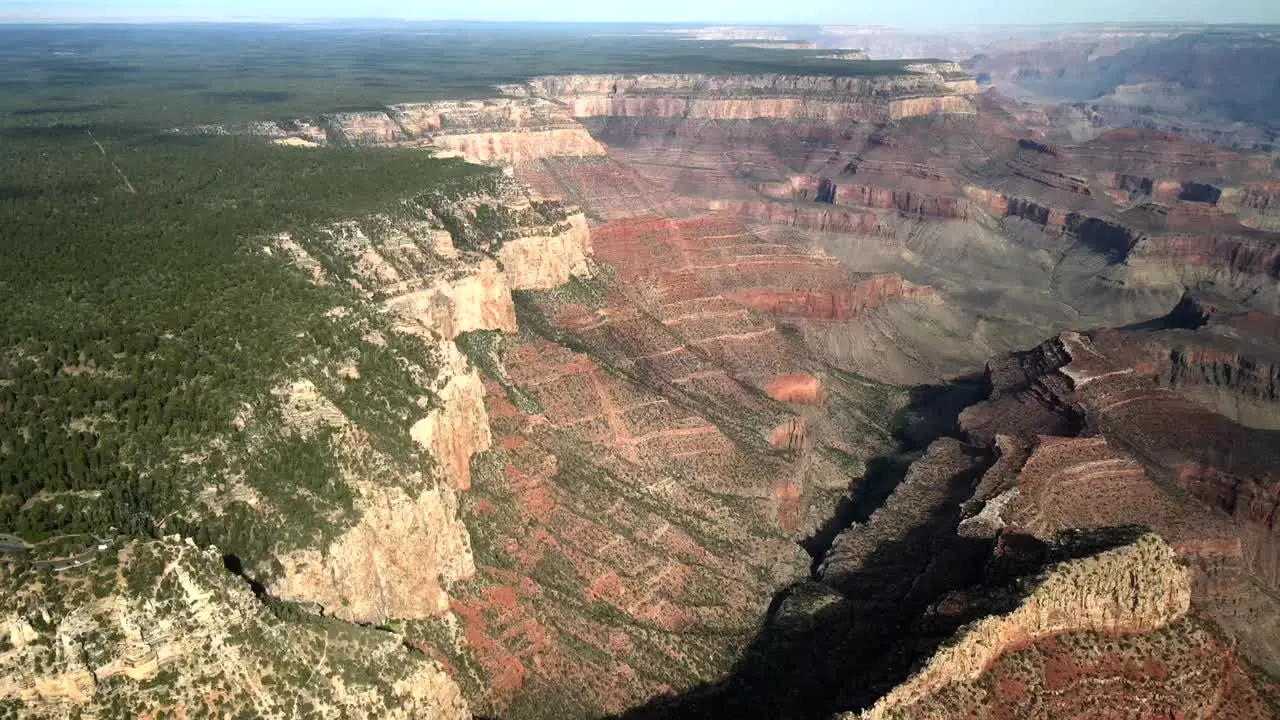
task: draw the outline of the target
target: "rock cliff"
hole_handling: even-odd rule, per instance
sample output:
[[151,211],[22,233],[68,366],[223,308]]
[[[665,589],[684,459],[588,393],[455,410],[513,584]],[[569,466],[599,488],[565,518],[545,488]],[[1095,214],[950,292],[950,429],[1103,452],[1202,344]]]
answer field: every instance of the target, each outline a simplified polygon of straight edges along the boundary
[[[410,439],[435,462],[431,476],[397,470],[395,462],[369,447],[368,438],[352,427],[334,445],[352,470],[349,481],[356,494],[354,510],[360,519],[325,547],[298,550],[278,558],[281,569],[268,588],[277,597],[316,604],[339,618],[366,623],[423,619],[449,612],[449,588],[475,574],[470,537],[458,517],[458,494],[470,489],[472,456],[490,448],[492,441],[480,372],[452,341],[465,332],[517,330],[512,289],[551,288],[590,273],[591,240],[583,216],[554,202],[531,202],[517,183],[499,177],[487,192],[460,196],[426,195],[404,205],[404,217],[374,217],[325,228],[302,243],[288,237],[275,238],[274,248],[318,282],[351,282],[393,319],[395,331],[424,337],[431,349],[430,376],[424,371],[420,414],[407,429]],[[330,424],[348,428],[348,420],[322,396],[315,402],[328,403]]]
[[506,242],[497,250],[497,256],[514,289],[548,289],[567,283],[573,277],[590,277],[591,240],[585,217],[581,212],[567,215],[562,225],[547,234],[530,234]]
[[[52,575],[0,565],[6,590],[0,608],[5,648],[0,654],[0,702],[32,717],[64,718],[112,714],[141,717],[156,712],[179,716],[248,714],[272,719],[299,715],[467,718],[471,716],[457,686],[440,665],[406,648],[395,634],[303,614],[283,604],[265,606],[241,579],[226,572],[217,548],[200,548],[175,536],[158,541],[133,541],[107,551],[95,563]],[[294,683],[286,694],[277,691],[278,684]]]
[[1177,561],[1172,549],[1156,535],[1143,535],[1131,545],[1055,566],[1033,581],[1016,609],[1003,615],[986,618],[961,629],[954,640],[942,647],[920,670],[862,714],[845,716],[874,719],[935,716],[937,711],[919,713],[915,706],[948,686],[976,680],[1006,651],[1049,636],[1070,631],[1087,631],[1103,633],[1144,633],[1161,628],[1183,617],[1190,607],[1191,590],[1188,573]]
[[967,97],[977,91],[974,83],[958,68],[945,64],[908,66],[908,72],[886,76],[858,77],[779,75],[711,75],[677,74],[545,76],[532,79],[522,86],[503,86],[504,92],[552,99],[567,106],[574,117],[657,117],[702,120],[738,120],[769,119],[832,124],[890,120],[944,113],[973,113],[973,104]]
[[[399,104],[373,111],[336,113],[311,120],[295,119],[274,123],[256,123],[244,129],[248,132],[272,138],[274,142],[310,147],[329,145],[379,146],[423,149],[481,164],[509,166],[547,157],[602,157],[605,153],[604,147],[558,105],[539,98],[496,98],[486,100]],[[218,126],[196,127],[192,132],[221,133],[227,130]]]

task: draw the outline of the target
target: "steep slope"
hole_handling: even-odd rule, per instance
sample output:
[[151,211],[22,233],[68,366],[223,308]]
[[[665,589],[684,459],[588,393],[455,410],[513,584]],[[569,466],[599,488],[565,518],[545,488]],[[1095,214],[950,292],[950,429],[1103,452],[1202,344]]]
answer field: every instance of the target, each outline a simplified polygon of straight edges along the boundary
[[[468,352],[485,371],[496,443],[476,468],[464,515],[479,549],[477,582],[456,601],[475,660],[495,681],[481,707],[520,715],[553,698],[567,715],[611,713],[722,675],[751,638],[775,591],[805,575],[811,560],[796,544],[819,524],[848,486],[848,470],[875,453],[888,439],[873,418],[899,400],[893,389],[833,371],[727,290],[771,282],[774,261],[732,253],[762,248],[734,221],[648,221],[593,232],[597,257],[615,264],[589,281],[575,281],[560,289],[517,294],[521,333],[501,341],[467,338]],[[660,230],[685,248],[685,263],[650,266],[645,253],[661,253],[661,246],[635,243],[641,229]],[[801,396],[779,391],[800,374],[814,391]],[[821,256],[791,255],[784,261],[831,267]]]
[[1189,573],[1177,563],[1173,552],[1155,535],[1144,535],[1129,545],[1051,567],[1033,581],[1014,610],[967,625],[908,680],[863,713],[846,718],[1059,717],[1083,713],[1093,717],[1154,717],[1186,714],[1201,717],[1265,717],[1269,711],[1220,639],[1207,627],[1184,619],[1191,597]]
[[[129,378],[134,349],[104,355],[91,345],[67,374],[95,399],[96,414],[70,423],[101,449],[122,441],[107,432],[118,421],[136,429],[123,449],[135,481],[99,490],[78,476],[15,497],[27,487],[7,473],[3,510],[22,537],[4,536],[5,569],[16,579],[11,632],[16,634],[3,698],[55,716],[72,716],[104,706],[130,716],[219,701],[274,717],[313,711],[326,716],[468,716],[454,677],[440,665],[405,647],[406,638],[361,627],[435,618],[449,624],[452,588],[476,575],[471,539],[459,515],[460,496],[470,485],[472,455],[492,445],[481,377],[452,340],[462,332],[517,329],[511,288],[547,288],[589,273],[590,238],[581,214],[559,203],[530,199],[520,185],[495,172],[472,167],[368,214],[232,240],[230,259],[251,277],[270,277],[287,333],[259,349],[255,316],[231,344],[267,354],[272,365],[201,395],[218,422],[190,418],[178,402],[220,370],[208,357],[192,359],[197,377],[164,403],[156,438],[148,429],[156,420],[114,403],[147,397],[135,369],[132,389],[121,394],[108,384]],[[18,346],[5,351],[5,402],[15,423],[59,416],[18,399],[41,385],[42,367]],[[274,649],[256,647],[220,671],[214,648],[262,631],[293,636]],[[153,340],[181,358],[190,335],[214,353],[222,351],[202,330],[187,328]],[[270,698],[256,701],[231,692],[274,662],[282,675],[254,691]],[[27,446],[4,435],[7,467],[54,444]],[[86,660],[66,649],[82,641],[102,646],[103,657]],[[78,593],[42,610],[32,592],[51,602],[63,582]],[[30,632],[31,623],[67,631],[59,639]],[[117,692],[98,682],[120,674],[133,678]],[[327,679],[313,693],[300,667]],[[116,543],[122,568],[114,583],[97,576],[114,572]],[[82,626],[80,615],[103,615],[102,621]],[[161,535],[168,528],[186,536],[185,541]],[[325,661],[326,636],[338,643]],[[292,293],[310,304],[289,304]],[[131,640],[113,650],[121,633]],[[86,573],[103,582],[80,583]]]
[[86,566],[63,572],[3,566],[4,597],[1,612],[4,648],[0,656],[0,706],[7,717],[68,718],[90,713],[100,716],[168,716],[349,717],[353,716],[471,718],[457,687],[440,665],[404,647],[400,638],[391,633],[301,613],[285,604],[264,605],[241,580],[226,571],[217,548],[200,548],[173,535],[160,540],[124,543]]

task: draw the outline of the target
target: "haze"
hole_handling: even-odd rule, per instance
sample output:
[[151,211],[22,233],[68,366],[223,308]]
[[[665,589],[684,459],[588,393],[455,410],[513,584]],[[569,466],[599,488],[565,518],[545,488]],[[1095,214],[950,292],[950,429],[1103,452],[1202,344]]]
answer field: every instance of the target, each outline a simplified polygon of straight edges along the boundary
[[461,20],[570,22],[693,22],[863,24],[889,24],[906,27],[930,27],[981,24],[1018,24],[1132,22],[1280,23],[1280,5],[1270,0],[1229,0],[1217,3],[1177,0],[1153,3],[1114,3],[1107,0],[1083,0],[1076,2],[997,0],[925,0],[909,3],[831,0],[799,4],[716,0],[692,3],[679,0],[658,0],[646,3],[583,3],[567,1],[536,3],[505,0],[483,3],[423,3],[406,0],[377,0],[355,3],[332,0],[281,0],[270,5],[246,0],[231,0],[213,5],[195,0],[124,0],[36,2],[21,0],[0,6],[0,21],[233,21],[386,18],[410,20]]

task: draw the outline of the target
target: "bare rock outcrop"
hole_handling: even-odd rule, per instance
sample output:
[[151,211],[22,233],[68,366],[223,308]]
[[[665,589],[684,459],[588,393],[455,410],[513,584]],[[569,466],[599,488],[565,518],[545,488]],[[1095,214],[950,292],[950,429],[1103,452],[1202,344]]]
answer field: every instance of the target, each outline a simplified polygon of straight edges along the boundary
[[[166,713],[180,716],[244,714],[267,718],[291,718],[305,712],[323,716],[434,717],[459,720],[471,717],[459,688],[440,665],[404,647],[397,635],[303,614],[285,620],[264,606],[243,580],[225,571],[217,547],[199,548],[174,536],[162,540],[131,542],[86,565],[35,580],[10,565],[0,565],[0,578],[7,587],[0,602],[0,624],[7,649],[0,653],[0,702],[21,702],[22,712],[35,716],[61,718],[111,714],[145,717]],[[299,678],[282,692],[281,679]],[[154,680],[169,676],[158,693]],[[368,672],[350,672],[357,664]]]
[[510,295],[511,289],[508,277],[493,259],[483,258],[474,265],[445,274],[435,282],[415,283],[419,287],[390,298],[384,302],[385,307],[397,317],[405,321],[404,329],[420,332],[435,332],[449,339],[467,331],[490,329],[512,331],[516,329],[515,314]]
[[[1243,562],[1268,585],[1276,584],[1280,548],[1270,521],[1276,504],[1273,492],[1280,463],[1274,431],[1243,426],[1155,382],[1146,375],[1150,357],[1141,351],[1145,337],[1107,330],[1092,337],[1068,332],[1027,353],[1016,353],[996,360],[989,370],[994,389],[991,399],[963,411],[960,423],[973,438],[985,439],[997,436],[1076,435],[1086,424],[1104,437],[1106,442],[1080,440],[1075,456],[1097,455],[1098,464],[1084,464],[1079,476],[1085,484],[1076,490],[1069,503],[1081,502],[1091,485],[1104,495],[1094,494],[1067,523],[1113,522],[1133,511],[1212,569],[1213,559],[1243,552]],[[1181,487],[1209,508],[1234,517],[1238,539],[1209,517],[1200,517],[1160,487]],[[1046,459],[1059,454],[1050,440],[1027,462],[1024,472],[1057,467]],[[1113,482],[1092,485],[1086,477],[1109,468],[1117,474]],[[1066,506],[1050,502],[1033,525]],[[1117,482],[1129,483],[1129,493],[1122,493]],[[1105,493],[1119,493],[1109,501]],[[1074,475],[1057,475],[1063,481]]]
[[654,117],[729,120],[772,119],[836,124],[869,121],[885,121],[932,114],[967,114],[975,111],[970,96],[977,88],[957,67],[958,76],[934,66],[920,65],[900,74],[880,76],[722,75],[670,74],[545,76],[533,78],[521,86],[502,86],[505,92],[553,99],[568,106],[575,117]]
[[[591,239],[583,214],[554,201],[532,201],[523,187],[508,178],[490,176],[487,191],[459,195],[427,194],[404,205],[402,217],[373,217],[334,225],[301,242],[283,236],[270,245],[320,283],[346,282],[366,294],[393,321],[394,331],[421,336],[431,349],[430,368],[421,368],[421,413],[407,430],[412,442],[435,462],[431,474],[409,470],[371,445],[368,437],[309,382],[296,383],[285,392],[291,423],[310,433],[313,426],[339,429],[334,451],[343,458],[358,520],[323,547],[301,548],[277,558],[279,569],[268,585],[276,597],[317,604],[336,617],[363,623],[424,619],[450,612],[449,588],[476,572],[469,535],[459,518],[459,494],[470,489],[472,457],[493,445],[480,372],[452,341],[462,333],[487,330],[516,331],[512,289],[549,289],[591,272]],[[415,128],[433,128],[445,121],[422,117],[423,107],[401,108],[401,125],[413,119]]]
[[477,370],[468,366],[467,360],[451,342],[440,344],[446,370],[442,386],[436,391],[441,404],[412,426],[410,434],[414,442],[430,452],[443,467],[443,474],[456,489],[465,490],[470,487],[470,459],[473,454],[489,448],[492,441],[484,401],[485,388]]
[[399,125],[407,141],[426,140],[433,145],[458,154],[469,161],[484,164],[513,165],[546,157],[588,157],[605,155],[605,148],[590,136],[584,127],[572,119],[558,105],[536,98],[516,99],[499,98],[488,100],[395,105],[389,108],[389,114]]
[[1003,653],[1022,644],[1059,633],[1080,630],[1108,633],[1143,633],[1161,628],[1183,617],[1190,607],[1191,587],[1188,571],[1178,563],[1174,550],[1156,535],[1146,534],[1126,546],[1081,559],[1060,563],[1035,580],[1016,609],[1006,614],[987,618],[965,627],[906,682],[894,689],[865,713],[844,717],[876,720],[913,716],[912,706],[953,683],[975,680]]
[[473,576],[474,568],[469,538],[458,517],[457,491],[445,484],[410,495],[400,488],[365,488],[360,504],[361,521],[324,550],[299,551],[280,559],[283,569],[280,578],[271,584],[271,592],[278,597],[317,603],[334,616],[353,622],[381,623],[391,619],[420,619],[447,612],[449,604],[447,584]]
[[[548,157],[603,157],[606,149],[558,105],[541,98],[508,98],[397,104],[378,110],[336,113],[313,120],[293,119],[275,123],[260,122],[241,128],[242,132],[269,137],[277,144],[311,147],[338,145],[419,148],[481,164],[510,166]],[[217,126],[200,126],[187,131],[208,134],[225,133],[228,129]]]
[[851,286],[835,289],[752,289],[729,294],[730,298],[745,305],[779,318],[798,318],[816,321],[844,321],[856,318],[872,309],[888,303],[932,299],[937,295],[931,288],[910,284],[896,274],[881,274],[852,280]]
[[591,274],[590,261],[593,250],[585,216],[580,211],[566,216],[564,221],[544,234],[531,234],[508,241],[499,248],[497,255],[513,289],[548,289],[565,283],[574,277],[586,277]]
[[777,376],[769,380],[765,388],[766,393],[772,398],[779,401],[804,405],[819,405],[822,400],[822,390],[820,381],[817,377],[807,374],[787,374]]

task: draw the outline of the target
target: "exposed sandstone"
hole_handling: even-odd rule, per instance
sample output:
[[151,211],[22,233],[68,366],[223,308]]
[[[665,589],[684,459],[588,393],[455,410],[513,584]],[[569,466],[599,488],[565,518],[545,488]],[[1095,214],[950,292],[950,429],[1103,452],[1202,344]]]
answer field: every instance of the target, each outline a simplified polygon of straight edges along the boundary
[[383,303],[389,311],[405,321],[404,329],[425,332],[435,332],[447,338],[472,330],[495,329],[511,332],[517,328],[507,275],[500,271],[496,262],[486,258],[452,276],[446,276],[439,281],[388,299]]
[[973,103],[966,97],[977,90],[971,81],[957,81],[930,67],[920,66],[920,70],[892,76],[852,77],[776,75],[708,75],[678,74],[545,76],[531,79],[525,86],[505,87],[504,91],[530,94],[566,103],[575,117],[656,117],[729,120],[774,119],[835,124],[887,120],[942,113],[973,113]]
[[1004,652],[1028,642],[1058,633],[1080,630],[1114,633],[1149,632],[1182,618],[1190,607],[1191,591],[1189,574],[1178,562],[1173,550],[1156,535],[1144,535],[1130,545],[1052,567],[1034,583],[1016,609],[1004,615],[986,618],[963,628],[952,641],[936,652],[924,667],[865,712],[854,717],[875,720],[911,716],[912,706],[950,684],[975,680]]
[[[354,284],[396,319],[398,330],[423,335],[433,347],[432,366],[419,404],[427,410],[408,430],[410,438],[436,461],[434,477],[408,474],[368,447],[368,439],[309,382],[298,382],[279,390],[287,420],[306,435],[325,427],[340,430],[336,445],[348,468],[348,483],[355,492],[357,521],[325,547],[298,550],[277,558],[280,570],[268,585],[277,597],[317,604],[330,614],[348,620],[367,623],[428,618],[449,612],[449,588],[475,572],[468,532],[458,518],[458,493],[469,489],[471,457],[492,445],[481,376],[451,340],[461,333],[478,330],[516,330],[512,289],[546,289],[590,273],[591,239],[583,215],[550,201],[531,201],[525,189],[510,180],[499,180],[489,193],[446,198],[428,195],[404,208],[414,219],[375,217],[323,227],[312,252],[290,238],[278,238],[273,246],[320,283],[354,272]],[[402,122],[420,130],[448,122],[405,112],[400,113]],[[347,261],[326,266],[314,259],[338,255]]]
[[[1086,465],[1084,476],[1110,466],[1119,473],[1118,480],[1137,481],[1132,496],[1120,495],[1115,501],[1087,503],[1078,509],[1082,523],[1098,513],[1127,513],[1140,506],[1142,518],[1193,552],[1202,547],[1210,556],[1231,556],[1236,541],[1206,517],[1200,517],[1141,478],[1148,474],[1157,483],[1179,484],[1208,507],[1224,511],[1235,518],[1245,563],[1269,586],[1277,582],[1280,552],[1270,521],[1276,502],[1271,494],[1280,460],[1274,432],[1244,427],[1168,389],[1157,386],[1140,372],[1142,357],[1126,349],[1126,335],[1107,331],[1092,339],[1078,333],[1065,333],[1028,353],[1011,355],[992,365],[993,397],[963,412],[960,423],[976,438],[990,438],[994,433],[1071,435],[1079,431],[1084,419],[1105,437],[1108,445],[1124,451],[1101,465]],[[1118,486],[1104,482],[1098,491],[1118,490]],[[1068,502],[1081,500],[1079,491]],[[1052,502],[1043,512],[1054,513]],[[1041,459],[1050,453],[1047,445]]]
[[607,74],[591,74],[532,77],[524,86],[536,96],[551,98],[579,95],[675,91],[698,91],[723,94],[748,91],[782,93],[836,93],[852,97],[875,94],[888,95],[893,93],[935,89],[944,80],[943,71],[968,76],[953,63],[944,63],[946,67],[923,64],[908,67],[908,72],[900,75],[864,76],[816,76],[769,74],[744,75],[658,74],[619,75]]
[[248,129],[251,133],[271,137],[275,143],[315,147],[325,143],[368,146],[386,146],[431,149],[481,164],[511,165],[547,157],[599,157],[605,154],[604,148],[556,104],[537,98],[496,98],[487,100],[397,104],[375,111],[339,113],[323,117],[321,122],[328,130],[324,133],[305,121],[293,120],[277,123],[263,123]]
[[806,374],[791,374],[777,376],[771,379],[766,386],[765,391],[771,398],[783,402],[802,404],[819,404],[822,400],[820,381],[816,377]]
[[858,317],[870,309],[886,303],[933,297],[935,292],[930,288],[912,285],[895,273],[852,280],[852,286],[835,290],[773,290],[755,289],[729,294],[731,299],[779,318],[800,318],[819,321],[844,321]]
[[865,234],[881,234],[885,232],[880,218],[872,212],[838,208],[822,204],[795,205],[767,202],[728,202],[718,201],[709,204],[710,209],[730,213],[749,220],[788,225],[802,229],[829,232]]
[[538,130],[523,132],[498,132],[436,135],[432,140],[434,145],[456,153],[471,163],[515,165],[547,157],[588,157],[605,155],[602,146],[590,136],[584,128]]
[[440,344],[445,366],[444,385],[437,389],[440,405],[414,424],[410,430],[411,437],[443,465],[444,475],[459,491],[470,487],[470,463],[472,454],[489,448],[492,441],[483,399],[485,392],[483,382],[475,368],[469,368],[466,359],[451,342]]
[[440,361],[433,389],[439,403],[410,429],[410,436],[440,464],[434,480],[405,470],[370,448],[364,431],[355,427],[310,381],[290,384],[284,408],[286,422],[302,433],[313,433],[321,427],[340,429],[332,447],[348,469],[344,480],[356,495],[355,509],[359,519],[325,547],[295,550],[276,558],[280,570],[267,583],[273,596],[320,605],[328,613],[350,621],[366,623],[425,618],[448,610],[446,587],[475,573],[468,533],[459,520],[456,492],[468,488],[470,455],[490,447],[490,438],[481,380],[451,341],[438,342],[436,354]]
[[361,113],[354,112],[336,114],[327,118],[329,137],[331,141],[361,145],[390,143],[403,137],[402,131],[392,118],[385,112],[369,112]]
[[832,201],[837,204],[855,205],[879,209],[896,210],[901,213],[918,216],[954,219],[964,219],[968,217],[968,205],[958,198],[914,192],[908,189],[901,189],[853,184],[841,184],[835,186]]
[[544,235],[540,234],[529,235],[504,243],[498,251],[497,256],[513,289],[547,289],[566,283],[573,277],[587,277],[591,272],[589,261],[593,251],[590,236],[585,217],[580,212],[568,216],[563,230]]
[[741,120],[770,119],[830,124],[841,124],[859,122],[879,122],[935,114],[960,114],[973,112],[971,101],[961,96],[926,97],[860,102],[791,98],[690,99],[675,97],[618,97],[601,96],[572,98],[571,112],[578,117],[652,117],[721,120]]
[[281,558],[283,571],[279,579],[271,583],[271,592],[278,597],[317,603],[333,615],[352,622],[381,623],[391,619],[420,619],[448,611],[447,584],[470,577],[475,573],[467,531],[458,519],[456,491],[445,484],[409,495],[401,488],[361,487],[360,522],[323,551],[305,550]]
[[1172,271],[1187,280],[1219,278],[1230,287],[1239,275],[1252,276],[1269,283],[1280,277],[1280,245],[1275,236],[1262,234],[1256,235],[1178,234],[1145,237],[1134,246],[1130,262],[1140,277],[1160,277]]
[[[64,718],[119,713],[140,718],[164,711],[180,716],[244,714],[267,718],[294,718],[303,707],[325,716],[434,717],[460,720],[471,716],[457,686],[439,665],[404,648],[396,635],[303,615],[284,621],[269,611],[242,580],[225,571],[217,547],[199,548],[174,536],[162,540],[129,543],[118,550],[118,565],[99,558],[85,566],[18,585],[9,564],[0,567],[7,586],[0,607],[10,649],[0,654],[0,701],[21,701],[23,713],[44,717]],[[275,680],[296,675],[300,682],[281,688]],[[157,693],[154,681],[167,675],[163,693]],[[370,670],[368,674],[349,672],[353,663]]]
[[1009,489],[985,502],[982,512],[961,524],[961,531],[984,529],[995,532],[1007,530],[1030,534],[1050,543],[1059,534],[1075,529],[1102,529],[1140,523],[1160,534],[1193,569],[1194,590],[1198,601],[1217,594],[1237,592],[1245,559],[1238,532],[1224,518],[1195,503],[1190,503],[1153,478],[1137,461],[1115,448],[1104,437],[1072,438],[1041,436],[1035,440],[1033,450],[1023,463]]
[[769,432],[768,437],[769,444],[776,449],[796,450],[801,449],[809,443],[807,428],[804,418],[796,417],[787,420]]

